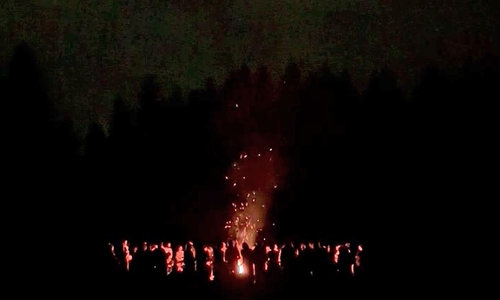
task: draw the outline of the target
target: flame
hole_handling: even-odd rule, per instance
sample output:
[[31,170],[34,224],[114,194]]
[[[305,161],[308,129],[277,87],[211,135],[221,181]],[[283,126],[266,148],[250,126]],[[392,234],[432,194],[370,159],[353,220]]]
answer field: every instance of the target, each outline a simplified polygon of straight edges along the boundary
[[244,267],[242,261],[240,260],[242,259],[238,260],[238,264],[237,271],[239,275],[240,273],[240,275],[244,273]]

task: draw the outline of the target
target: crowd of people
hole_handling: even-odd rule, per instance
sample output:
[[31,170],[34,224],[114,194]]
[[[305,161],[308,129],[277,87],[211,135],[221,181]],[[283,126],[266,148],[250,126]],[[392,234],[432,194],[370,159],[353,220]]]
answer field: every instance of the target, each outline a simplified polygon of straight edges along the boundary
[[109,244],[108,261],[107,270],[109,275],[118,275],[144,277],[156,277],[181,276],[185,278],[196,277],[204,281],[223,281],[230,278],[240,278],[251,283],[258,283],[271,278],[302,279],[310,278],[314,279],[337,278],[363,278],[366,266],[363,257],[363,248],[361,244],[355,246],[350,243],[345,243],[337,245],[323,245],[319,243],[302,243],[296,247],[292,242],[287,243],[280,247],[276,244],[268,245],[257,243],[251,247],[246,243],[238,243],[232,240],[220,243],[217,247],[206,245],[196,248],[192,241],[172,249],[172,243],[164,242],[160,244],[144,242],[132,245],[125,239],[119,245]]

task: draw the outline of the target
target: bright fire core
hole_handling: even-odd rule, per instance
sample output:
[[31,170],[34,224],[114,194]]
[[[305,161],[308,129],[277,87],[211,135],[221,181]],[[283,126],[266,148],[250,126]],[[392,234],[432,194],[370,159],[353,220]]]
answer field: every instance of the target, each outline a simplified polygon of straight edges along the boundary
[[232,202],[232,216],[231,220],[227,221],[225,228],[229,230],[229,236],[237,241],[240,246],[244,241],[250,245],[254,244],[257,239],[259,233],[263,230],[265,223],[266,213],[274,192],[277,187],[277,173],[275,167],[276,163],[273,150],[274,149],[270,148],[265,151],[252,153],[248,152],[242,153],[237,161],[233,162],[229,173],[226,177],[236,201]]
[[237,270],[238,274],[243,274],[244,272],[244,268],[243,264],[239,263],[238,264],[238,268]]

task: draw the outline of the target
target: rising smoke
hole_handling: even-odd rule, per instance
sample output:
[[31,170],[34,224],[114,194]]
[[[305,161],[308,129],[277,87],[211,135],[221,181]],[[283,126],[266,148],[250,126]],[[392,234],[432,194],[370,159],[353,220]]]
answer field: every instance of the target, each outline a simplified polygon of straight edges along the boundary
[[262,234],[266,229],[266,225],[267,214],[272,204],[274,194],[280,183],[280,166],[281,162],[278,153],[271,148],[260,151],[262,149],[254,148],[256,149],[241,153],[237,160],[233,162],[225,179],[228,183],[228,187],[236,199],[231,205],[232,215],[231,219],[227,221],[225,227],[229,232],[229,237],[236,240],[240,245],[245,242],[251,245],[262,238]]

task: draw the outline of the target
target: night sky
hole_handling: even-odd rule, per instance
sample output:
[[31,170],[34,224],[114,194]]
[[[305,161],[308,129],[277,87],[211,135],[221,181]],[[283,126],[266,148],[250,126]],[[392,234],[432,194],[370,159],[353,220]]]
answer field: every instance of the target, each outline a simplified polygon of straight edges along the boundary
[[372,70],[387,64],[394,68],[404,87],[417,74],[420,67],[435,61],[446,65],[469,54],[478,55],[485,51],[498,52],[498,29],[494,26],[498,18],[499,5],[496,1],[478,0],[405,1],[373,0],[302,1],[292,0],[175,1],[155,0],[140,1],[54,0],[24,1],[4,0],[0,6],[0,26],[2,73],[14,46],[23,39],[29,42],[36,50],[53,98],[63,112],[68,113],[80,124],[86,124],[90,121],[105,121],[112,100],[119,92],[130,102],[135,101],[141,79],[148,73],[156,74],[167,92],[174,83],[186,90],[203,86],[205,77],[212,76],[220,84],[229,71],[246,62],[252,68],[262,65],[268,66],[275,77],[281,74],[290,57],[300,62],[301,67],[308,72],[326,61],[338,70],[349,68],[358,88],[363,88]]

